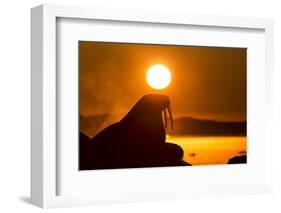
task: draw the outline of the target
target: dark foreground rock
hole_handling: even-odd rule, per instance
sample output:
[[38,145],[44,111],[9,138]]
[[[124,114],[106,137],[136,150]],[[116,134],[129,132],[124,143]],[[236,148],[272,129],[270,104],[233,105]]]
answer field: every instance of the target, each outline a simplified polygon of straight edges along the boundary
[[90,137],[89,137],[85,134],[82,132],[81,131],[79,135],[80,143],[84,143],[90,140]]
[[236,156],[230,159],[229,158],[228,164],[240,164],[247,163],[247,155],[243,155],[239,156]]

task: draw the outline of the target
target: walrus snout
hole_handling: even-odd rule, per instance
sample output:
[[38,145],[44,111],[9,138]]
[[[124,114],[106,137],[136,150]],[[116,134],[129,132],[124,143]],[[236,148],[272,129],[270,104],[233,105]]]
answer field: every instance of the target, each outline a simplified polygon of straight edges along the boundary
[[169,116],[171,124],[171,129],[173,129],[173,118],[171,108],[171,103],[169,98],[167,95],[156,93],[150,93],[145,95],[141,98],[141,102],[143,103],[147,103],[145,104],[150,105],[151,111],[157,111],[161,112],[162,110],[164,117],[164,125],[166,129],[168,127],[167,116],[167,112]]

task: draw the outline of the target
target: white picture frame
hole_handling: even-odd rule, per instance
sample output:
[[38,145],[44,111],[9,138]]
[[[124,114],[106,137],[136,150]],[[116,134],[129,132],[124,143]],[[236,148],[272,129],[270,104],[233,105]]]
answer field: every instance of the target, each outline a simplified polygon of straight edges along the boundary
[[[61,168],[58,164],[59,155],[57,143],[58,138],[57,125],[58,113],[57,109],[58,105],[57,89],[60,81],[57,77],[58,62],[57,58],[58,40],[58,19],[66,19],[116,21],[121,25],[125,23],[144,23],[170,27],[175,26],[194,26],[225,29],[229,31],[236,29],[247,30],[257,30],[263,32],[264,52],[260,53],[263,58],[265,66],[261,68],[261,75],[266,74],[266,79],[259,78],[258,82],[263,82],[265,86],[260,90],[265,96],[261,100],[265,104],[263,109],[266,113],[263,118],[264,124],[258,128],[264,128],[262,147],[270,146],[270,136],[268,132],[272,125],[272,114],[273,68],[273,21],[269,19],[206,16],[200,15],[170,14],[141,11],[125,11],[119,10],[90,8],[67,6],[42,5],[31,9],[31,29],[32,83],[32,101],[31,106],[32,110],[31,127],[31,200],[33,204],[44,208],[51,207],[85,205],[100,203],[107,203],[149,200],[181,199],[188,197],[221,195],[244,194],[261,193],[271,191],[271,182],[270,161],[267,157],[270,153],[263,153],[263,159],[267,159],[256,175],[263,173],[262,178],[258,178],[252,185],[245,180],[232,185],[225,183],[208,184],[201,187],[195,184],[195,188],[187,185],[180,188],[175,185],[171,185],[166,189],[164,183],[159,183],[158,188],[153,188],[151,192],[147,187],[141,192],[129,185],[130,190],[118,191],[106,191],[97,195],[80,195],[66,195],[58,193],[58,185],[62,184],[59,176]],[[184,176],[183,169],[165,168],[156,172],[152,169],[143,169],[142,172],[157,175],[173,175],[180,170]],[[208,174],[204,170],[195,168],[200,176]],[[117,171],[125,176],[133,175],[126,170]],[[220,167],[213,167],[214,172],[222,172]],[[240,171],[238,167],[233,167],[229,169]],[[250,80],[254,82],[256,77],[250,76]],[[108,170],[107,176],[111,174]],[[159,190],[162,185],[163,189]],[[243,170],[247,170],[246,166]]]

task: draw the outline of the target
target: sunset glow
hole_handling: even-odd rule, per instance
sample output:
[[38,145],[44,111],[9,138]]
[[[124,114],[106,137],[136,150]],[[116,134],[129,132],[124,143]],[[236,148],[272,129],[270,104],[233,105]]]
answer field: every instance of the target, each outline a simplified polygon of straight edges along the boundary
[[79,119],[77,123],[79,127],[79,170],[87,170],[186,166],[227,164],[246,164],[248,151],[247,134],[247,48],[159,44],[83,41],[79,41],[79,91]]

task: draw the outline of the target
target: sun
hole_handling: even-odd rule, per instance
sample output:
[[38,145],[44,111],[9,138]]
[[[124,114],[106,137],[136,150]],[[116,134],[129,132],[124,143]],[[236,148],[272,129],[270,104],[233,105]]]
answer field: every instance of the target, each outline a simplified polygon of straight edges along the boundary
[[170,84],[171,80],[171,73],[169,69],[164,65],[160,64],[154,64],[156,65],[152,65],[148,70],[146,74],[146,78],[147,82],[152,88],[157,89],[163,89],[167,87]]

